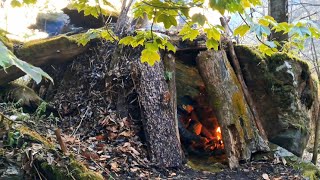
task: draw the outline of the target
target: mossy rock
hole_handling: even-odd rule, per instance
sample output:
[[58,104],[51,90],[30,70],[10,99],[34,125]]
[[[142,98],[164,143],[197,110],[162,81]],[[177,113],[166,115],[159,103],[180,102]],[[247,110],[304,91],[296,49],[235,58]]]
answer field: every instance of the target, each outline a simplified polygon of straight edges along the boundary
[[265,56],[253,47],[241,45],[235,47],[236,53],[238,57],[245,81],[252,97],[256,105],[258,113],[268,137],[270,141],[286,148],[297,155],[301,156],[306,146],[311,133],[313,129],[311,125],[314,117],[312,112],[316,101],[318,101],[318,91],[317,78],[310,72],[310,66],[307,62],[286,53],[276,53],[271,56]]

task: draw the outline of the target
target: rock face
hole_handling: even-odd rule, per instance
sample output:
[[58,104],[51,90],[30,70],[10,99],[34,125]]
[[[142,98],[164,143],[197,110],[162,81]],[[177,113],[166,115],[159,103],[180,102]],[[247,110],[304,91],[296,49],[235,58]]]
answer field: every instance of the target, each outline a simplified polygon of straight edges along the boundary
[[313,77],[307,63],[284,54],[276,54],[270,57],[262,57],[257,53],[245,46],[238,46],[235,48],[243,72],[245,81],[254,100],[269,140],[274,143],[287,149],[297,155],[301,156],[308,143],[310,135],[314,133],[315,111],[318,104],[318,93],[317,78]]

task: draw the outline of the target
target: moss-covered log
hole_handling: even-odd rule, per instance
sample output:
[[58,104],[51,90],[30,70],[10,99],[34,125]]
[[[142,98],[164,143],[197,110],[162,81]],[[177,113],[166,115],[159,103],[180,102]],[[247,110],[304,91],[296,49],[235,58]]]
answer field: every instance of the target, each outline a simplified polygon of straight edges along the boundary
[[246,102],[239,82],[230,64],[224,51],[204,51],[199,53],[197,59],[197,63],[200,74],[205,84],[210,100],[210,104],[215,111],[222,130],[223,139],[230,168],[236,168],[239,164],[239,160],[249,160],[252,153],[259,151],[265,151],[269,150],[267,143],[262,139],[256,126],[252,115]]
[[[88,49],[88,46],[78,46],[76,42],[72,40],[73,36],[76,37],[80,35],[75,35],[68,37],[64,35],[48,39],[32,41],[24,44],[21,48],[17,49],[14,53],[17,57],[35,66],[40,67],[46,65],[57,64],[71,60],[76,56],[84,52]],[[11,67],[5,70],[0,68],[0,85],[2,85],[12,81],[24,75],[24,72],[15,67]]]

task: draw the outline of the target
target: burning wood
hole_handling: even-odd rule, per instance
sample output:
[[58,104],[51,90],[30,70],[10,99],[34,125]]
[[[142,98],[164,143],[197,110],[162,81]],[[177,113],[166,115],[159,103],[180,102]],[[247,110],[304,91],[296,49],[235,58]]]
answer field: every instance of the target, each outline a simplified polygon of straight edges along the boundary
[[[224,149],[224,145],[222,139],[221,129],[218,124],[217,120],[214,116],[212,109],[207,105],[205,93],[201,93],[196,97],[194,99],[189,96],[184,96],[182,100],[182,104],[178,108],[179,120],[183,127],[190,133],[194,136],[199,137],[191,139],[187,137],[185,131],[183,134],[181,127],[180,130],[181,139],[184,145],[187,146],[187,149],[191,149],[195,151],[208,153],[212,155],[220,154],[222,153],[215,153],[216,150],[219,150],[219,152]],[[203,87],[201,91],[204,91]]]

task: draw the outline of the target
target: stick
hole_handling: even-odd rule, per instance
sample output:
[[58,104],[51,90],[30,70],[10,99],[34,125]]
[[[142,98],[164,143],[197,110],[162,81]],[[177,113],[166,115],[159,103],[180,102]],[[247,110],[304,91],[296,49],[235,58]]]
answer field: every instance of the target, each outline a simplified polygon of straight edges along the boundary
[[58,128],[55,130],[55,134],[57,138],[59,144],[63,153],[66,154],[68,153],[68,151],[63,140],[62,141],[61,133],[61,129]]

